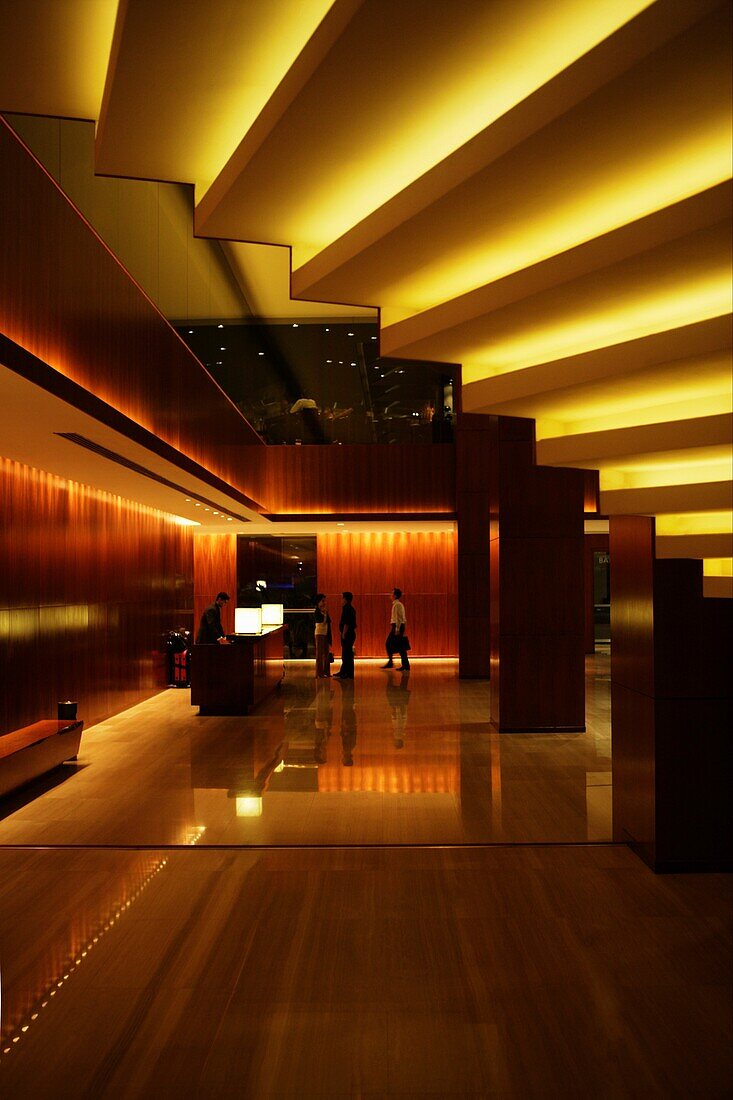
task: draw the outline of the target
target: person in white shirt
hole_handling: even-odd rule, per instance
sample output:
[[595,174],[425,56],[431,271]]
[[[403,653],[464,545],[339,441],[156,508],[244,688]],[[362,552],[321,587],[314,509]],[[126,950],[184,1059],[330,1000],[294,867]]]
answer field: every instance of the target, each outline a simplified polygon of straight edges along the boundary
[[396,587],[393,591],[393,599],[390,626],[390,632],[387,638],[385,646],[388,658],[387,663],[382,667],[386,669],[394,667],[393,660],[394,653],[399,653],[401,660],[401,670],[405,671],[409,670],[410,666],[407,654],[409,648],[409,642],[406,635],[406,615],[404,606],[401,601],[402,591]]

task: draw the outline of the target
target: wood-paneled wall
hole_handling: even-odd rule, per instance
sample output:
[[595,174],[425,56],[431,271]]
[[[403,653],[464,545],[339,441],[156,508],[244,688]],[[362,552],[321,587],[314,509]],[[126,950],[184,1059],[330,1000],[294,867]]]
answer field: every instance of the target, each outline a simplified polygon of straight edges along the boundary
[[494,459],[492,418],[476,414],[462,414],[458,417],[456,431],[456,489],[459,621],[459,674],[461,678],[490,678],[490,538],[491,466]]
[[494,456],[490,466],[492,483],[491,518],[491,719],[501,731],[581,730],[585,728],[584,631],[584,570],[583,561],[585,470],[536,466],[534,421],[522,418],[492,417],[495,433]]
[[702,561],[690,559],[655,560],[655,518],[642,516],[610,517],[610,556],[612,571],[611,624],[612,628],[611,671],[613,750],[613,839],[630,843],[654,870],[733,870],[733,804],[729,795],[733,765],[733,691],[730,670],[733,665],[733,628],[731,600],[703,597]]
[[150,696],[166,684],[163,632],[182,625],[180,613],[192,586],[192,533],[159,512],[4,459],[0,459],[0,495],[6,532],[0,546],[0,733],[55,715],[58,699],[78,699],[80,716],[89,724]]
[[252,450],[265,450],[258,436],[220,388],[4,120],[0,116],[0,314],[2,331],[13,341],[221,479],[250,496],[257,482],[247,455]]
[[453,445],[381,444],[353,444],[348,445],[272,446],[253,452],[248,459],[257,471],[256,499],[271,513],[309,515],[371,513],[384,514],[453,512],[455,507],[455,453]]
[[204,609],[214,601],[219,591],[226,591],[232,599],[222,608],[221,621],[226,634],[234,631],[234,613],[237,597],[237,535],[228,534],[202,535],[194,537],[193,562],[194,590],[194,634],[197,629]]
[[[412,647],[411,656],[457,656],[456,538],[453,532],[368,533],[345,533],[318,535],[318,588],[327,594],[330,613],[336,630],[341,609],[341,594],[345,589],[353,592],[358,624],[356,650],[359,657],[382,657],[385,653],[384,644],[389,628],[392,589],[397,586],[403,590],[407,619],[407,630]],[[339,653],[338,640],[335,636],[335,653]]]

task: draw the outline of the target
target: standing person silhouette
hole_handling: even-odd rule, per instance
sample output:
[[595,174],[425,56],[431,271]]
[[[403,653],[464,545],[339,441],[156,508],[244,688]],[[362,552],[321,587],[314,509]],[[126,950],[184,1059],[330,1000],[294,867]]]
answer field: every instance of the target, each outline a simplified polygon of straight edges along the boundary
[[228,640],[223,629],[221,621],[221,609],[230,599],[229,594],[221,590],[217,595],[215,601],[207,607],[202,614],[195,641],[197,645],[204,644],[228,644]]
[[343,606],[339,626],[339,631],[341,639],[341,668],[333,678],[343,680],[354,680],[354,645],[356,638],[357,622],[355,609],[353,607],[353,593],[346,591],[342,593]]
[[393,599],[390,624],[390,631],[385,644],[388,660],[386,664],[382,667],[386,669],[394,667],[393,660],[393,654],[399,653],[401,660],[401,671],[408,671],[410,666],[407,654],[409,647],[409,641],[406,635],[406,615],[404,606],[401,601],[402,593],[401,589],[394,587],[393,592]]
[[316,678],[326,678],[330,676],[330,667],[332,644],[331,618],[328,613],[326,596],[322,593],[318,593],[316,597],[316,608],[314,616],[315,628],[316,668],[315,672]]

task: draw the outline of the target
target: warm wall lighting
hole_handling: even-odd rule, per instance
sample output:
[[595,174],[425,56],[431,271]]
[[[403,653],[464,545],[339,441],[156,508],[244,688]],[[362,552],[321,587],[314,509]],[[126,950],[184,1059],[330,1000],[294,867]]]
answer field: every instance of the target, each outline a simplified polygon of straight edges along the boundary
[[733,558],[708,558],[703,560],[703,572],[705,576],[728,577],[733,577]]
[[237,795],[235,800],[237,817],[258,817],[262,815],[263,800],[261,796],[241,795]]
[[199,526],[201,525],[199,521],[195,521],[187,518],[176,515],[173,516],[173,521],[176,525],[184,527]]
[[284,605],[281,603],[273,603],[271,604],[263,604],[261,609],[262,617],[262,627],[278,626],[282,625],[284,620]]
[[731,534],[733,530],[733,514],[729,511],[711,511],[694,513],[662,514],[657,516],[656,525],[656,534],[664,536],[715,534]]
[[247,635],[260,634],[262,631],[262,609],[258,607],[254,608],[246,607],[235,609],[235,634],[243,634]]

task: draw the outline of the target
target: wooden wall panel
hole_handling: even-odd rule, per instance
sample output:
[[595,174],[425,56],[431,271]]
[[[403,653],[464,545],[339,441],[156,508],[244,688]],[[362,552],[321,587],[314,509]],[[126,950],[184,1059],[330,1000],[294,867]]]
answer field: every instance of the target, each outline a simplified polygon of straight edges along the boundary
[[255,497],[270,513],[308,515],[370,513],[389,514],[454,512],[455,506],[455,454],[453,445],[377,444],[353,444],[349,445],[271,446],[247,456],[257,470]]
[[456,540],[453,532],[399,533],[345,533],[318,535],[318,588],[328,595],[330,613],[336,624],[340,615],[342,590],[352,590],[358,621],[357,656],[382,657],[389,626],[392,590],[396,585],[403,590],[413,656],[457,656]]
[[163,633],[190,620],[191,610],[182,605],[181,594],[192,586],[192,533],[158,512],[0,458],[0,489],[7,535],[0,543],[0,733],[55,715],[58,699],[78,699],[80,716],[89,725],[158,691],[166,683]]
[[492,464],[495,460],[490,417],[473,414],[463,414],[458,417],[456,435],[456,503],[458,539],[459,647],[459,674],[461,678],[488,678],[490,674],[490,492]]
[[222,625],[225,632],[230,634],[234,629],[234,613],[237,595],[237,535],[228,534],[198,535],[194,536],[193,559],[194,593],[194,632],[197,628],[202,614],[205,608],[214,601],[219,591],[227,591],[232,600],[222,608]]
[[0,313],[2,330],[9,338],[223,480],[250,496],[255,484],[255,472],[247,457],[250,450],[265,449],[258,436],[151,302],[6,123],[0,117]]
[[491,417],[495,458],[491,466],[490,543],[491,573],[491,719],[501,731],[544,731],[585,729],[583,513],[586,481],[584,470],[535,466],[534,420],[508,417]]
[[655,520],[649,516],[611,517],[610,548],[612,567],[612,643],[611,654],[613,757],[613,807],[614,839],[629,842],[655,870],[733,870],[733,808],[730,797],[730,779],[733,768],[733,740],[729,734],[733,717],[733,690],[729,673],[733,662],[732,600],[703,597],[701,560],[655,559]]

